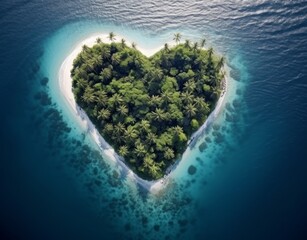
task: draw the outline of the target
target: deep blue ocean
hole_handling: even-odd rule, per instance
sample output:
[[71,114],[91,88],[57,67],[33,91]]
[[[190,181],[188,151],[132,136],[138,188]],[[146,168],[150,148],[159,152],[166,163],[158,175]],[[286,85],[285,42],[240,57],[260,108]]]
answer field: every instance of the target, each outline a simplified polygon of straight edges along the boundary
[[[282,1],[265,0],[247,1],[205,1],[89,0],[82,1],[38,0],[1,0],[0,5],[0,160],[0,239],[213,239],[279,239],[307,239],[307,20],[307,0]],[[207,38],[207,44],[226,57],[230,72],[232,89],[226,98],[224,109],[219,118],[186,156],[175,172],[170,186],[157,195],[152,195],[137,186],[129,185],[126,179],[122,178],[118,169],[102,156],[90,137],[80,128],[63,102],[57,87],[57,75],[62,62],[79,41],[99,31],[104,32],[114,31],[145,45],[158,45],[172,38],[174,31],[192,39]],[[191,164],[198,170],[193,176],[187,170]],[[206,142],[206,150],[200,151],[198,147],[201,142]]]

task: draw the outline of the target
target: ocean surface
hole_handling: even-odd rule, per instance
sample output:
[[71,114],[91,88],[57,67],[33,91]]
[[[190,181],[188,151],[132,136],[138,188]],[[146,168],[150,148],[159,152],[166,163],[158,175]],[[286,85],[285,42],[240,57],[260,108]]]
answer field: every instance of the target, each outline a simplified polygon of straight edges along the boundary
[[[285,1],[258,0],[254,1],[163,1],[126,1],[86,0],[82,1],[36,0],[0,0],[0,144],[1,148],[0,183],[0,239],[223,239],[306,239],[307,233],[307,139],[307,2],[303,0]],[[186,151],[182,160],[171,175],[167,187],[157,194],[148,193],[125,177],[118,166],[107,159],[100,151],[85,129],[81,127],[59,91],[58,82],[59,69],[65,58],[79,42],[96,33],[112,31],[136,42],[139,46],[156,47],[172,39],[175,32],[181,32],[184,38],[198,40],[204,36],[207,40],[206,47],[213,46],[216,52],[226,57],[229,71],[229,87],[221,114],[199,139]],[[191,165],[197,170],[191,174]]]

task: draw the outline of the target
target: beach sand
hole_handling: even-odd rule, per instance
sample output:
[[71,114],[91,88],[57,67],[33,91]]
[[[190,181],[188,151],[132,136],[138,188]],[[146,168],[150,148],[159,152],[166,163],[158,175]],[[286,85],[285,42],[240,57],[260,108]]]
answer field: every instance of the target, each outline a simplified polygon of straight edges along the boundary
[[[72,90],[72,85],[71,70],[73,67],[73,61],[82,50],[82,46],[86,45],[91,48],[95,44],[98,37],[101,38],[102,42],[109,43],[108,34],[97,33],[78,43],[74,49],[64,61],[60,68],[59,75],[59,84],[60,90],[73,113],[80,124],[92,137],[99,147],[106,158],[120,166],[122,171],[134,182],[151,192],[156,192],[166,186],[168,181],[168,177],[171,175],[172,169],[169,174],[162,179],[154,181],[148,181],[140,178],[122,161],[121,157],[117,155],[112,147],[104,140],[86,114],[76,103]],[[223,93],[217,103],[215,110],[210,115],[206,121],[197,132],[194,133],[191,138],[193,142],[202,134],[204,130],[218,115],[222,107],[226,93],[227,88],[227,84],[225,84],[224,95]],[[152,49],[150,48],[146,49],[137,46],[137,49],[146,56],[149,57],[164,47],[164,46]],[[122,37],[117,35],[115,41],[116,42],[121,41]],[[131,46],[131,42],[126,41],[126,44]],[[174,44],[170,42],[169,45],[171,46]],[[225,79],[225,83],[227,83],[227,79]]]

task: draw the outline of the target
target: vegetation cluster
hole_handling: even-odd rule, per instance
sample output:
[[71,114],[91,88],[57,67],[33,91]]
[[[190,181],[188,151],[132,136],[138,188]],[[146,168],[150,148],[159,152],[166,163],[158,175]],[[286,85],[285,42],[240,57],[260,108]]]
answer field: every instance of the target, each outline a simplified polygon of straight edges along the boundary
[[175,34],[176,45],[170,48],[168,44],[153,56],[148,58],[136,49],[136,43],[129,47],[123,38],[119,43],[114,41],[115,34],[109,33],[111,44],[104,43],[98,38],[95,45],[91,48],[84,45],[82,51],[74,61],[71,73],[73,81],[73,91],[78,105],[85,111],[100,133],[112,146],[119,155],[123,157],[131,169],[144,179],[151,180],[161,178],[168,167],[180,158],[187,146],[188,139],[205,121],[207,117],[213,109],[221,91],[221,82],[224,76],[221,70],[225,60],[215,56],[212,48],[204,49],[205,40],[193,43],[189,39],[180,44],[181,34]]

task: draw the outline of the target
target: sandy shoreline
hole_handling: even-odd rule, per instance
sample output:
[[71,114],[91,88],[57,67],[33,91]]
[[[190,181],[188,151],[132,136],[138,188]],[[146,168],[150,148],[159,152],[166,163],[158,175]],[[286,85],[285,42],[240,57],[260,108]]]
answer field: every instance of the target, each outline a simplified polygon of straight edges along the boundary
[[[80,42],[67,57],[62,64],[60,68],[58,81],[61,93],[75,115],[78,121],[81,125],[93,138],[106,157],[113,161],[120,166],[122,171],[133,181],[137,184],[152,192],[158,191],[158,190],[167,185],[167,177],[154,181],[149,181],[142,179],[135,174],[120,158],[114,151],[114,149],[104,140],[86,114],[76,103],[72,90],[72,80],[70,74],[70,72],[73,66],[73,61],[82,50],[83,45],[90,47],[94,45],[97,38],[101,38],[103,42],[109,43],[108,34],[95,34],[90,37]],[[196,140],[203,132],[206,127],[216,118],[220,111],[226,94],[227,84],[225,84],[225,90],[218,101],[215,109],[209,116],[205,123],[191,137],[192,141]],[[137,46],[137,49],[142,52],[145,56],[149,57],[158,51],[164,47],[162,46],[158,48],[150,49],[141,48]],[[115,41],[119,41],[123,38],[117,35]],[[126,41],[127,45],[131,45],[130,41]],[[225,78],[225,83],[228,81]]]

